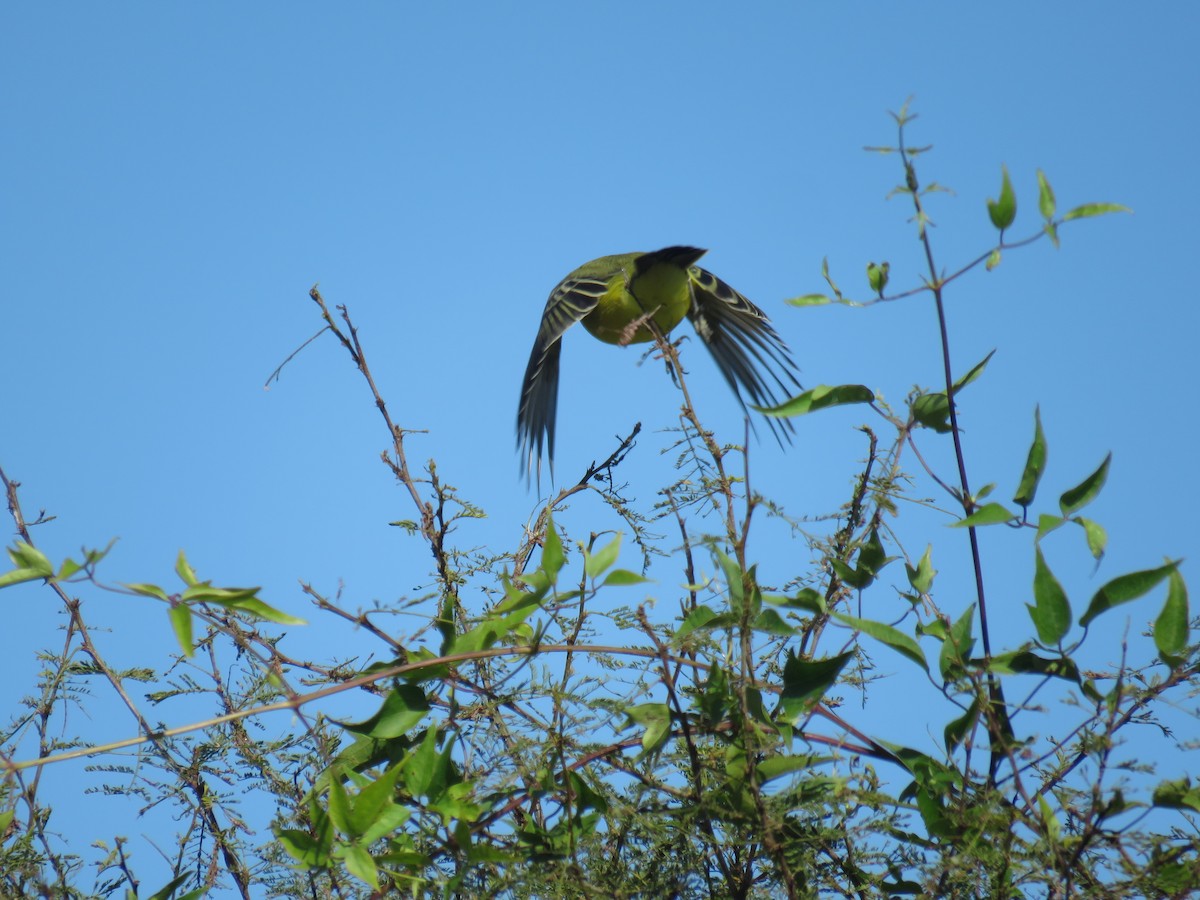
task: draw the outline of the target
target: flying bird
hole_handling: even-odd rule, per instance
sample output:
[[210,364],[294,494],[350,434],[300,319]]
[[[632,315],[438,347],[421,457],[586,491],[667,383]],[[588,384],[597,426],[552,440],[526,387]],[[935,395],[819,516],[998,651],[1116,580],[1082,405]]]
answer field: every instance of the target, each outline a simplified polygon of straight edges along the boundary
[[[561,340],[567,329],[578,321],[598,340],[620,345],[653,341],[655,336],[646,319],[650,318],[664,336],[687,317],[745,410],[744,393],[755,406],[777,405],[776,388],[786,397],[800,387],[789,350],[759,307],[714,275],[694,264],[708,251],[688,246],[674,246],[651,252],[634,252],[596,258],[571,272],[552,290],[544,310],[522,385],[517,417],[517,442],[528,471],[547,454],[553,471]],[[777,439],[790,438],[792,422],[771,418],[769,423]]]

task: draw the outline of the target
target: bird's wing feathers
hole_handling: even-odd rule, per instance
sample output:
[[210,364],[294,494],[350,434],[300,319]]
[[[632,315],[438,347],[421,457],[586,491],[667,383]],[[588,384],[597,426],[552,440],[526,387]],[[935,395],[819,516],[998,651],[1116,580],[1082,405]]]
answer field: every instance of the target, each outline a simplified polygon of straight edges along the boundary
[[[763,311],[733,288],[709,272],[697,266],[689,268],[692,299],[688,317],[699,336],[711,353],[719,369],[745,409],[744,390],[751,403],[758,406],[774,406],[800,388],[795,372],[796,366],[786,345],[771,325]],[[777,439],[789,438],[793,428],[791,421],[772,418],[767,419]],[[784,398],[777,398],[776,388],[782,392]]]
[[523,381],[517,419],[518,448],[526,459],[526,475],[536,459],[539,467],[545,446],[552,470],[553,464],[561,339],[566,330],[594,309],[609,287],[608,280],[574,273],[565,279],[552,291],[545,308]]

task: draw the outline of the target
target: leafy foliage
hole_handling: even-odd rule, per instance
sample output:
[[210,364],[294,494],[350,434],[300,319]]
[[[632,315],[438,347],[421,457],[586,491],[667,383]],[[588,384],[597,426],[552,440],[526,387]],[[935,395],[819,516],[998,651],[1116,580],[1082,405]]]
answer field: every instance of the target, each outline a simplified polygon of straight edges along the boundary
[[[938,187],[921,188],[906,108],[899,113],[897,156],[928,269],[914,288],[889,296],[890,262],[866,266],[869,299],[853,300],[822,270],[831,294],[803,294],[795,306],[835,302],[859,308],[931,295],[939,314],[944,383],[916,388],[898,411],[864,385],[817,386],[762,413],[790,418],[848,405],[869,416],[863,461],[830,533],[794,532],[813,562],[768,585],[751,551],[754,513],[793,519],[730,472],[738,448],[720,446],[686,401],[678,448],[681,474],[648,513],[624,496],[613,477],[637,432],[548,501],[517,548],[493,555],[455,550],[451,537],[459,523],[482,514],[433,468],[415,474],[346,309],[336,318],[313,289],[322,318],[364,377],[393,443],[383,462],[413,500],[415,517],[397,524],[431,552],[433,588],[408,606],[423,613],[423,628],[400,637],[378,623],[391,609],[353,610],[305,585],[315,619],[352,622],[372,644],[376,662],[292,659],[277,626],[304,622],[264,602],[256,588],[220,587],[201,580],[181,552],[175,569],[183,588],[100,582],[101,550],[55,565],[36,546],[11,480],[3,478],[19,535],[0,587],[41,580],[68,612],[66,649],[47,653],[38,691],[3,733],[5,778],[0,794],[0,894],[113,896],[138,885],[122,838],[115,838],[89,891],[79,855],[58,845],[37,788],[61,760],[141,745],[137,766],[110,763],[112,791],[149,805],[170,804],[179,823],[171,879],[154,897],[195,897],[212,890],[308,897],[414,895],[607,897],[1178,896],[1200,889],[1199,791],[1190,778],[1160,780],[1120,752],[1122,734],[1196,689],[1200,654],[1192,640],[1186,584],[1177,561],[1109,578],[1083,606],[1053,573],[1047,543],[1064,523],[1082,527],[1087,560],[1100,561],[1108,542],[1102,525],[1077,514],[1099,496],[1109,476],[1110,457],[1046,512],[1035,505],[1050,454],[1040,412],[1010,508],[970,488],[957,411],[993,354],[955,377],[950,365],[947,292],[960,277],[1044,236],[1057,245],[1066,222],[1123,210],[1114,204],[1081,205],[1060,217],[1049,180],[1037,172],[1040,231],[1017,242],[1004,239],[1016,220],[1017,194],[1006,169],[987,211],[999,242],[950,275],[935,267],[925,202]],[[937,576],[957,552],[932,537],[917,556],[902,543],[894,523],[919,476],[903,468],[906,449],[948,442],[955,464],[952,475],[921,469],[954,507],[953,525],[969,533],[975,596],[941,598]],[[179,654],[167,671],[114,669],[93,640],[75,584],[120,592],[163,609]],[[942,703],[921,713],[940,722],[941,746],[907,747],[850,722],[846,692],[869,698],[884,660],[897,663]],[[994,650],[979,533],[1002,525],[1027,541],[1032,571],[1025,639]],[[210,711],[186,727],[167,730],[127,698],[135,739],[103,746],[60,736],[67,711],[100,684],[126,699],[131,679],[150,684],[149,704]],[[1095,621],[1134,602],[1149,626],[1159,658],[1135,665],[1121,651],[1107,670],[1082,664]],[[602,499],[629,542],[607,529],[574,540],[552,516],[585,492]],[[365,691],[373,711],[355,722],[310,714],[324,698]],[[246,787],[270,801],[271,839],[255,840],[239,799]],[[280,738],[256,733],[263,712],[292,710],[300,727]],[[686,584],[678,593],[649,577],[664,556],[682,563]],[[484,591],[488,608],[471,613],[461,599],[466,589]],[[633,602],[634,588],[656,592],[657,604]],[[682,374],[674,345],[658,347]],[[1156,614],[1143,604],[1166,587]],[[653,535],[673,522],[677,538]]]

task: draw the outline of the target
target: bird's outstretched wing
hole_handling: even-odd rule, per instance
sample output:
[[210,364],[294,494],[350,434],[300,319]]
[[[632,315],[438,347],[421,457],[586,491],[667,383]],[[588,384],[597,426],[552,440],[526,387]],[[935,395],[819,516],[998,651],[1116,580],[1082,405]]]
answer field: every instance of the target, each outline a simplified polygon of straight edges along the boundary
[[517,441],[519,450],[525,461],[527,478],[536,460],[538,479],[544,446],[553,472],[561,338],[567,329],[593,310],[609,287],[607,279],[571,274],[553,290],[546,304],[523,381],[517,417]]
[[[719,369],[745,410],[747,398],[756,406],[774,406],[801,388],[795,374],[796,366],[786,345],[772,326],[763,311],[733,288],[709,272],[693,265],[689,270],[692,299],[688,317],[700,338],[711,353]],[[790,420],[767,417],[770,427],[778,440],[790,439],[794,428]],[[777,398],[776,389],[783,393]]]

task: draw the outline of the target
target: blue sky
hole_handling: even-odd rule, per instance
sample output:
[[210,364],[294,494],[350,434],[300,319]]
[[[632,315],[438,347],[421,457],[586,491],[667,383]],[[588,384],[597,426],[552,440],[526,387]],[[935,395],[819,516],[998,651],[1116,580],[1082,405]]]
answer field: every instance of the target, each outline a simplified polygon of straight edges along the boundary
[[[1193,48],[1200,12],[1184,3],[1131,13],[1127,4],[1099,2],[1086,7],[876,4],[252,4],[7,5],[0,13],[3,198],[0,225],[6,275],[2,311],[0,467],[20,483],[27,515],[43,508],[58,518],[35,533],[52,558],[121,539],[100,573],[109,581],[168,581],[178,549],[217,583],[260,583],[273,604],[307,616],[298,579],[332,593],[342,581],[349,606],[402,600],[428,582],[426,551],[387,524],[413,512],[377,459],[388,438],[345,353],[326,337],[302,353],[267,392],[266,375],[321,324],[306,292],[317,281],[329,303],[348,304],[393,417],[408,429],[410,460],[437,459],[439,474],[489,514],[458,533],[462,546],[514,547],[538,500],[519,479],[512,429],[520,381],[546,294],[567,271],[597,255],[683,243],[711,248],[704,264],[766,309],[797,356],[805,384],[863,382],[898,405],[913,384],[936,385],[940,366],[932,308],[925,298],[863,310],[787,307],[782,299],[820,290],[823,257],[845,290],[865,297],[864,264],[888,258],[894,287],[916,285],[922,272],[908,205],[886,194],[901,178],[895,159],[862,152],[896,138],[888,113],[914,95],[912,142],[936,147],[920,161],[923,178],[954,189],[930,200],[939,264],[951,270],[994,240],[984,208],[1007,164],[1021,203],[1015,235],[1037,230],[1035,170],[1047,172],[1062,209],[1095,199],[1124,203],[1136,212],[1066,227],[1060,251],[1042,242],[968,278],[949,295],[954,362],[960,372],[996,348],[987,376],[962,395],[971,478],[1011,497],[1040,402],[1051,454],[1041,499],[1045,507],[1114,451],[1110,483],[1091,513],[1109,528],[1111,550],[1097,573],[1070,539],[1050,551],[1078,605],[1108,577],[1195,552],[1195,335],[1200,324],[1194,292],[1200,67]],[[557,471],[569,481],[640,420],[644,437],[624,474],[645,507],[672,475],[666,447],[679,399],[657,363],[637,367],[637,352],[598,345],[580,330],[565,341]],[[798,423],[796,446],[751,445],[755,485],[797,515],[826,515],[843,502],[860,456],[862,411],[839,411]],[[3,592],[4,709],[33,687],[35,647],[54,645],[61,612],[47,591],[24,587]],[[84,591],[114,661],[166,663],[172,646],[164,615],[151,602]],[[1032,561],[1027,540],[987,533],[985,547],[999,630],[1021,637]],[[728,441],[741,436],[740,412],[710,362],[691,341],[683,349],[702,418]],[[933,517],[908,532],[915,553],[934,541],[947,610],[969,584],[951,532]],[[783,530],[766,522],[753,552],[778,576],[797,571]],[[577,538],[615,524],[598,503],[579,501],[561,519]],[[322,633],[312,646],[349,656],[363,651],[363,635]],[[96,780],[78,765],[50,772],[65,797]],[[1113,616],[1136,637],[1156,602]],[[668,568],[650,589],[672,608],[678,569]],[[97,717],[95,739],[126,735],[129,723]],[[123,813],[98,797],[80,818]],[[886,737],[893,723],[876,711],[865,729]]]

